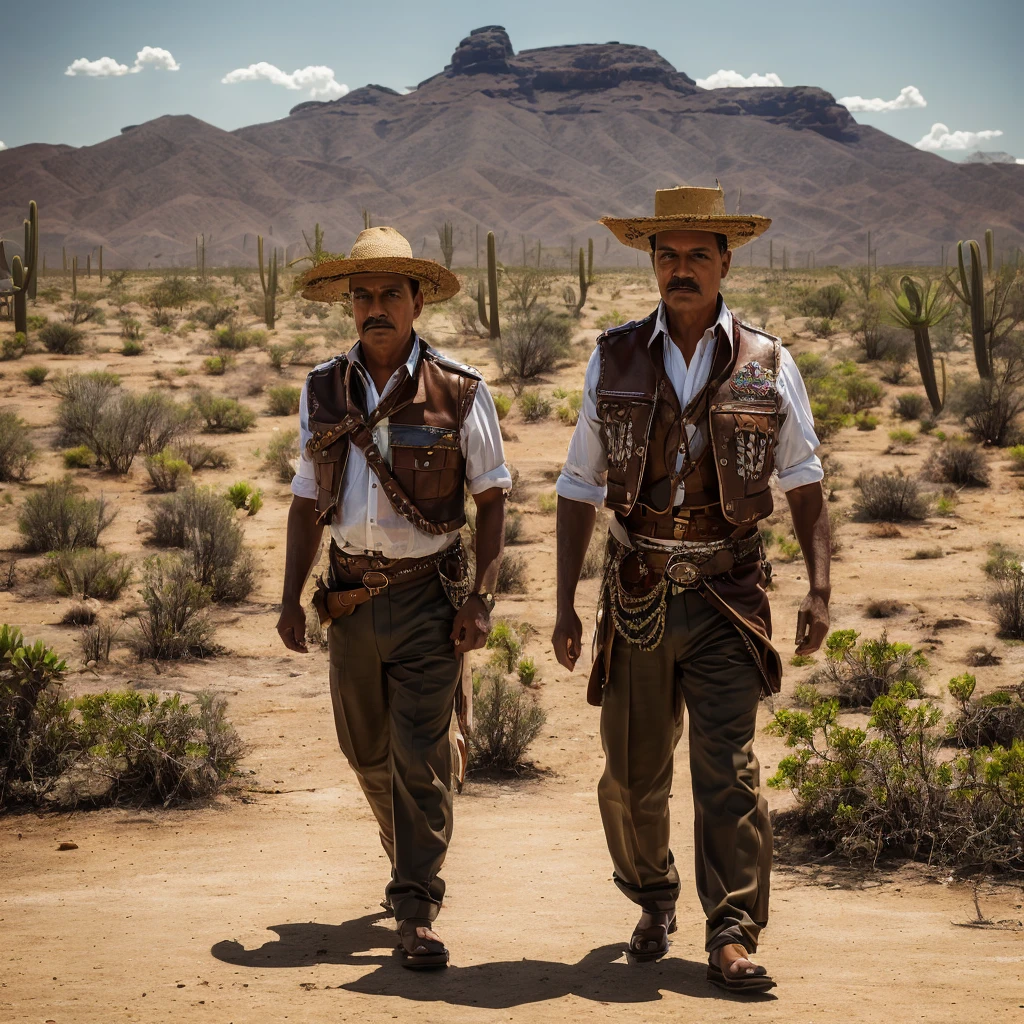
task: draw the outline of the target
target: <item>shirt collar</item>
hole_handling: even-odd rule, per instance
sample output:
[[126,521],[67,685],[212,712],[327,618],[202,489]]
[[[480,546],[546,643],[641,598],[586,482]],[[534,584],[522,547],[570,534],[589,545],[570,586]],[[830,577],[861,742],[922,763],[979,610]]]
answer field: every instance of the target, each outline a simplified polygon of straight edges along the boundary
[[[408,372],[410,377],[414,377],[417,371],[422,348],[418,334],[414,333],[412,346],[409,357],[404,365]],[[347,357],[349,361],[358,367],[365,376],[369,376],[362,358],[361,342],[357,341],[348,352]]]
[[[719,295],[719,312],[716,322],[704,336],[701,340],[707,338],[709,333],[713,334],[719,326],[731,349],[733,336],[733,316],[723,298]],[[666,340],[670,340],[667,321],[667,314],[665,305],[662,300],[658,305],[656,324],[649,344],[655,340],[659,335],[664,335]]]

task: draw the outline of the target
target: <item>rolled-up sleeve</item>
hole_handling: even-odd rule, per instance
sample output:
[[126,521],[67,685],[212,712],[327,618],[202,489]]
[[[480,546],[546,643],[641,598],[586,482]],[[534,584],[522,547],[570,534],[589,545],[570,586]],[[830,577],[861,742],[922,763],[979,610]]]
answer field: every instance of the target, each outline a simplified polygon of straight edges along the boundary
[[461,446],[466,462],[466,483],[471,494],[478,494],[486,490],[497,487],[507,491],[512,487],[512,478],[505,461],[499,421],[493,399],[485,383],[481,380],[474,400],[463,424],[461,435]]
[[583,502],[599,507],[603,505],[606,494],[607,470],[607,458],[596,408],[596,393],[600,364],[599,351],[596,347],[587,365],[581,413],[570,441],[566,459],[556,484],[556,494],[567,499]]
[[299,413],[299,458],[298,469],[291,482],[291,490],[294,495],[305,498],[315,499],[317,495],[317,490],[313,465],[306,455],[306,445],[311,436],[308,424],[307,386],[304,384],[300,394]]
[[821,481],[824,475],[820,459],[815,452],[820,443],[814,429],[813,416],[805,386],[795,361],[787,349],[781,350],[779,388],[781,400],[781,410],[785,415],[779,434],[776,452],[777,483],[784,492],[805,485]]

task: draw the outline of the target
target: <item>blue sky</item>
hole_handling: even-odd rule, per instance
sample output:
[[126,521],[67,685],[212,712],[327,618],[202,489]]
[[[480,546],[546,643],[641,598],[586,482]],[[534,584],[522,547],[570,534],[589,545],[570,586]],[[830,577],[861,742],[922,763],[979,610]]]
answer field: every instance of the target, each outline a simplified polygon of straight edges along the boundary
[[[1024,159],[1024,78],[1019,44],[1024,35],[1024,0],[861,2],[855,5],[803,0],[733,0],[729,3],[646,2],[450,2],[446,4],[341,2],[290,6],[266,0],[178,0],[173,4],[36,0],[1,22],[0,59],[8,101],[0,109],[0,141],[9,147],[35,141],[86,146],[117,134],[121,127],[168,113],[189,113],[225,129],[280,118],[318,86],[336,92],[374,82],[401,89],[440,71],[460,39],[476,26],[504,24],[516,50],[549,45],[616,40],[650,46],[693,78],[707,78],[720,70],[776,76],[786,85],[817,85],[840,97],[892,100],[911,85],[924,97],[890,113],[857,112],[854,117],[913,144],[931,133],[942,147],[965,141],[956,132],[1002,131],[1002,136],[966,140],[969,149],[939,149],[942,155],[958,160],[973,148],[1003,150]],[[281,70],[287,82],[296,70],[319,66],[334,71],[306,73],[302,89],[291,89],[248,71],[234,84],[221,83],[229,73],[262,62]],[[103,77],[64,73],[76,61],[95,62],[106,56],[120,73]],[[135,73],[136,55],[145,46],[168,52],[149,53]],[[159,69],[174,62],[179,70]]]

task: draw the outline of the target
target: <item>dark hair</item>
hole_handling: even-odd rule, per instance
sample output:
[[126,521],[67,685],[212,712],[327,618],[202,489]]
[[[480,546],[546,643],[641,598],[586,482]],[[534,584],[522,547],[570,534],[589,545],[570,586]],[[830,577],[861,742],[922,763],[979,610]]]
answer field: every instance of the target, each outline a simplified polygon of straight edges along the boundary
[[412,297],[415,298],[420,290],[420,281],[415,278],[409,278],[411,289]]
[[[718,233],[714,233],[715,238],[721,255],[724,255],[728,250],[728,239],[726,235]],[[656,248],[656,234],[649,236],[649,243],[653,254]]]

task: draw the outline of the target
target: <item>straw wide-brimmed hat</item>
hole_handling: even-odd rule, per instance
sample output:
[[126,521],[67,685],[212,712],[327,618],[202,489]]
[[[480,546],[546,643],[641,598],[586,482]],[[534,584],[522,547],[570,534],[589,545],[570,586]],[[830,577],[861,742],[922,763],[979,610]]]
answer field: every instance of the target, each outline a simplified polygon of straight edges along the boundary
[[326,261],[311,268],[302,275],[302,296],[310,300],[332,302],[344,298],[350,291],[350,277],[354,275],[390,273],[403,275],[418,280],[426,303],[439,302],[450,298],[459,291],[460,286],[457,276],[442,265],[433,260],[414,258],[409,241],[396,229],[386,226],[366,228],[358,235],[347,258]]
[[756,239],[771,226],[771,219],[756,215],[726,213],[724,192],[718,182],[714,188],[683,186],[655,191],[654,216],[625,218],[604,217],[599,220],[625,245],[650,252],[650,237],[659,232],[675,230],[707,231],[727,236],[729,249],[734,249]]

